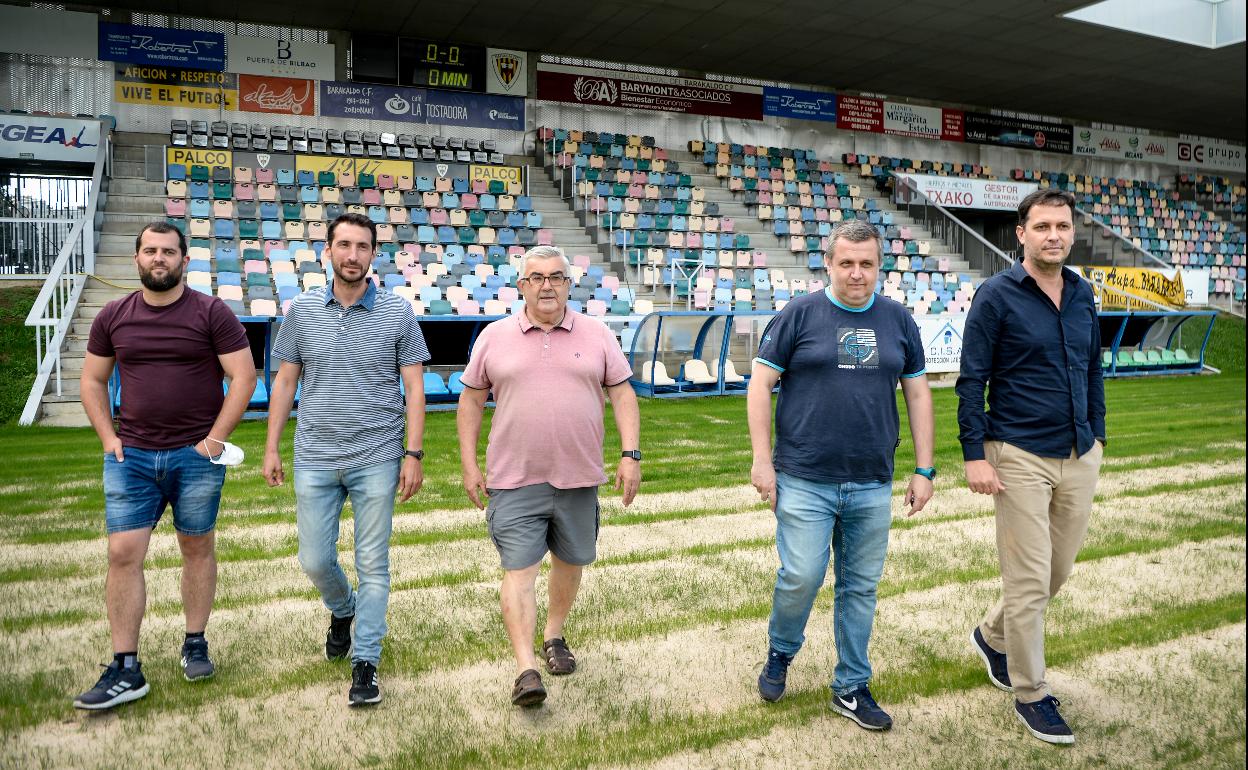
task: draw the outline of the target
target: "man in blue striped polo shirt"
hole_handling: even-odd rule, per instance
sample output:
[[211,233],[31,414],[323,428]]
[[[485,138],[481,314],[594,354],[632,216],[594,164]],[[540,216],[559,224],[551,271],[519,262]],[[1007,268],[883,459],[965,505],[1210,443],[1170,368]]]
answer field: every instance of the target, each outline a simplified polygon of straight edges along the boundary
[[[381,700],[377,671],[384,634],[390,581],[389,546],[396,489],[404,503],[422,486],[424,410],[423,364],[430,356],[410,303],[378,287],[367,277],[376,247],[376,226],[363,215],[345,214],[333,222],[327,234],[333,277],[327,286],[301,294],[291,303],[278,333],[272,354],[281,362],[271,390],[264,474],[271,487],[285,481],[279,446],[301,376],[302,386],[295,438],[294,474],[300,563],[332,614],[325,644],[326,659],[341,659],[350,652],[353,665],[348,705],[374,704]],[[353,589],[338,561],[339,518],[349,496],[354,510],[354,547],[359,590]]]

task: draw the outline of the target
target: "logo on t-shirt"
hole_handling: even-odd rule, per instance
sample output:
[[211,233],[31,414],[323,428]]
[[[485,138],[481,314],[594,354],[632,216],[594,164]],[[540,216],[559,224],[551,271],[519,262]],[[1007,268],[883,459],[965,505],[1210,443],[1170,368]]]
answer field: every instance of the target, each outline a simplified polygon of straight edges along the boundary
[[838,331],[838,368],[879,368],[879,354],[875,330],[846,327],[840,327]]

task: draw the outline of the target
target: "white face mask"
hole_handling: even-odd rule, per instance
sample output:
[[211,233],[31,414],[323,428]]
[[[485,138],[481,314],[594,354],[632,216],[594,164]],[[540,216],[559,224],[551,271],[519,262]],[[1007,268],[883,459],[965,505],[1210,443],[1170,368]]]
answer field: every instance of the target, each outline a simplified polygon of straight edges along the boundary
[[[211,463],[231,467],[241,465],[245,458],[244,451],[236,445],[207,437],[203,442]],[[210,442],[221,447],[217,454],[213,454]]]

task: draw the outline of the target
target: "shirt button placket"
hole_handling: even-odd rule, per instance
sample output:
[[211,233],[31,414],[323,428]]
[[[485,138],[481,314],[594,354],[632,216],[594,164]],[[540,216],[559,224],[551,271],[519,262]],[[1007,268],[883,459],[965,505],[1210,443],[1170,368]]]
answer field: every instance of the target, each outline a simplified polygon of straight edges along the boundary
[[543,333],[542,343],[543,347],[542,349],[541,360],[546,363],[550,358],[550,332],[547,331]]

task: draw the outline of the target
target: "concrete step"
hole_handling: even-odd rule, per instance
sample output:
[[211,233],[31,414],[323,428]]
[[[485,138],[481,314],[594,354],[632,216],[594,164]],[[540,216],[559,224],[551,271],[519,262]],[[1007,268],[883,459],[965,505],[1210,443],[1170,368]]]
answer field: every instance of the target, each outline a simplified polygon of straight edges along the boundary
[[110,182],[110,197],[122,195],[139,195],[164,197],[166,193],[164,182],[149,182],[140,178],[130,177],[113,177]]
[[51,400],[56,397],[45,396],[41,404],[41,415],[38,421],[40,425],[59,427],[88,427],[90,424],[80,401],[76,396],[67,400]]
[[105,213],[135,213],[163,217],[165,196],[147,195],[124,194],[120,195],[110,195],[105,208]]

